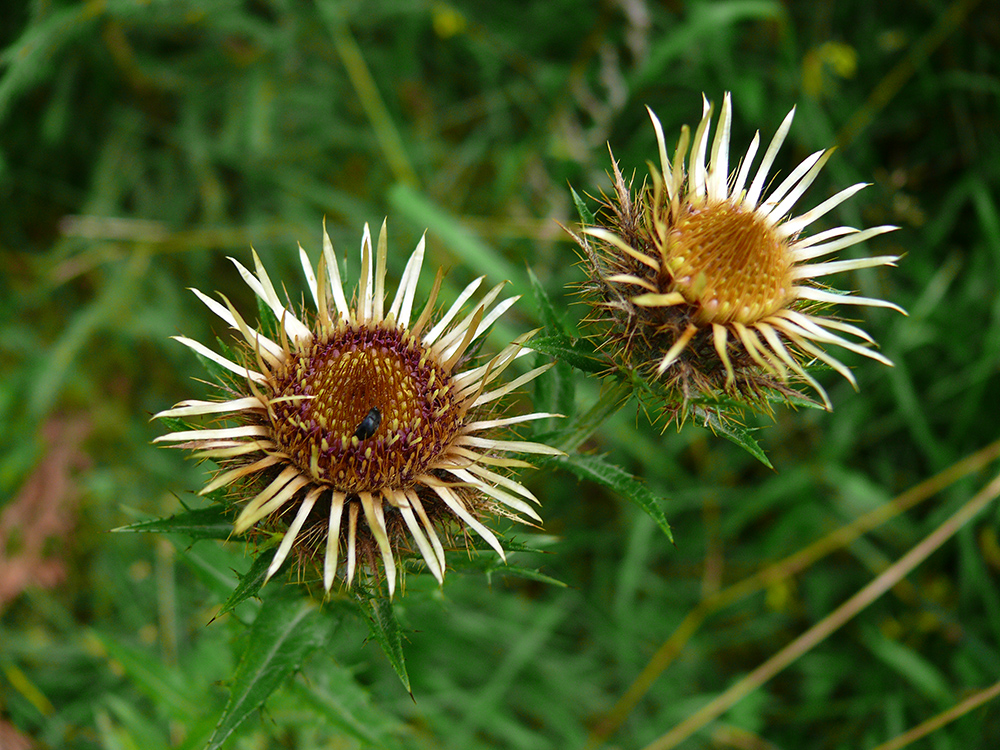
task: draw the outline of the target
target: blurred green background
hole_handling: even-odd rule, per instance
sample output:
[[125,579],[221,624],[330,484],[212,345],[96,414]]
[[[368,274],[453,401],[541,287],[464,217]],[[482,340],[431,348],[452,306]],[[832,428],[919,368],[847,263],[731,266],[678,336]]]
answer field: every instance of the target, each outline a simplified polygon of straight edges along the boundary
[[[840,148],[801,204],[808,207],[855,181],[873,183],[817,226],[896,224],[902,229],[855,252],[906,255],[897,269],[857,273],[833,283],[903,304],[909,318],[876,309],[858,314],[896,368],[848,355],[862,391],[826,372],[834,412],[781,410],[757,432],[775,471],[695,424],[661,435],[628,405],[584,445],[646,480],[675,531],[673,547],[648,516],[613,494],[560,471],[534,472],[529,484],[543,501],[544,532],[511,531],[545,553],[517,557],[568,585],[450,575],[441,591],[416,577],[396,604],[413,692],[408,696],[360,619],[345,619],[331,640],[228,741],[232,748],[523,748],[644,747],[846,601],[967,501],[995,470],[1000,396],[1000,14],[994,1],[693,2],[433,2],[39,0],[5,4],[0,27],[0,727],[0,748],[201,748],[215,725],[243,643],[246,614],[208,622],[250,560],[240,545],[106,532],[136,520],[178,512],[204,481],[205,468],[149,443],[163,429],[148,417],[182,399],[207,395],[197,358],[167,337],[181,333],[209,343],[222,327],[185,288],[222,291],[247,312],[254,302],[225,256],[247,260],[251,243],[294,298],[303,291],[296,242],[318,257],[324,215],[335,244],[355,264],[363,224],[388,218],[392,275],[427,228],[430,266],[446,265],[453,288],[481,272],[525,291],[529,265],[572,322],[583,315],[571,292],[583,275],[563,225],[576,219],[568,187],[594,195],[608,186],[608,142],[625,170],[642,174],[657,151],[644,104],[657,111],[670,140],[701,116],[701,96],[734,92],[733,151],[740,154],[758,127],[766,141],[793,104],[799,111],[777,166],[785,173],[808,153],[836,143]],[[1000,515],[992,505],[901,584],[682,745],[693,748],[873,748],[1000,680]],[[905,512],[800,570],[773,577],[744,596],[720,603],[713,596],[989,445],[993,452]],[[944,750],[1000,747],[1000,705],[994,701],[909,746]],[[686,615],[705,619],[681,640],[678,657],[627,705],[613,708]],[[539,322],[529,296],[506,321],[511,331],[526,330]],[[577,398],[593,401],[598,385],[583,378]]]

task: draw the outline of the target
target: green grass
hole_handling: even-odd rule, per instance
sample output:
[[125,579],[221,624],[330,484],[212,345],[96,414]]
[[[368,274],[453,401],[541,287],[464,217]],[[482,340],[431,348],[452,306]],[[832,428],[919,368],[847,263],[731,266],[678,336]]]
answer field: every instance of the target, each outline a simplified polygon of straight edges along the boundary
[[[816,3],[752,1],[628,4],[547,3],[314,2],[35,2],[0,23],[0,553],[0,748],[22,736],[39,748],[204,748],[253,665],[263,627],[258,612],[283,612],[296,622],[277,689],[234,730],[226,748],[524,748],[645,747],[685,721],[705,715],[679,747],[875,748],[996,684],[1000,670],[1000,513],[993,502],[887,592],[734,703],[710,703],[830,615],[973,499],[996,474],[1000,401],[1000,77],[994,8],[973,2]],[[252,560],[240,543],[175,535],[106,533],[116,527],[197,507],[206,469],[150,443],[164,429],[149,416],[185,398],[208,395],[199,363],[171,334],[212,342],[219,325],[186,289],[221,290],[244,312],[255,303],[225,256],[247,261],[251,243],[294,298],[302,292],[296,242],[318,257],[323,216],[336,246],[355,254],[362,226],[388,217],[391,276],[427,228],[428,266],[450,268],[444,299],[480,273],[525,295],[490,346],[545,321],[526,263],[572,333],[583,313],[571,290],[583,277],[571,239],[557,226],[577,219],[569,184],[581,195],[608,189],[608,142],[624,169],[642,176],[657,150],[644,105],[656,111],[670,140],[699,117],[701,92],[718,101],[734,92],[733,149],[741,152],[758,127],[766,140],[793,104],[799,111],[777,166],[785,173],[809,153],[835,143],[840,147],[802,202],[809,207],[854,181],[873,183],[819,226],[899,224],[857,252],[906,255],[896,269],[852,273],[849,286],[907,307],[909,317],[861,307],[858,316],[896,368],[849,356],[861,393],[831,372],[819,373],[835,411],[781,409],[754,434],[774,468],[694,423],[662,434],[631,403],[585,432],[574,467],[551,465],[531,474],[530,487],[543,501],[544,530],[510,528],[512,566],[538,571],[566,586],[493,571],[494,559],[455,560],[442,589],[427,575],[410,575],[388,614],[380,601],[313,608],[299,587],[278,579],[213,622]],[[1000,705],[994,699],[905,746],[962,750],[1000,745]],[[598,379],[560,365],[535,396],[585,412],[599,400]],[[672,529],[674,545],[641,506],[598,482],[602,469],[638,478]],[[896,513],[892,499],[945,470],[947,474]],[[835,531],[846,535],[807,558],[791,558]],[[405,660],[406,688],[380,645]],[[883,515],[853,535],[848,524],[874,511]],[[973,465],[951,466],[988,445],[994,448]]]

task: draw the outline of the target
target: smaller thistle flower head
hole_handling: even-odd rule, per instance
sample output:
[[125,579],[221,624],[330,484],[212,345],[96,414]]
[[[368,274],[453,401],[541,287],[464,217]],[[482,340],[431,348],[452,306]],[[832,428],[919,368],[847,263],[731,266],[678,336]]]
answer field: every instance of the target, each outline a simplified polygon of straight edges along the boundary
[[271,577],[294,552],[301,564],[321,557],[324,587],[329,592],[343,560],[349,586],[360,566],[373,574],[384,573],[391,596],[396,583],[396,559],[414,546],[439,583],[446,568],[444,545],[455,527],[476,532],[503,557],[500,541],[481,521],[487,515],[500,514],[526,523],[524,516],[539,522],[533,493],[507,474],[510,469],[530,465],[507,454],[559,454],[548,445],[502,438],[510,426],[555,415],[540,412],[502,417],[498,403],[551,366],[540,366],[500,386],[497,378],[522,354],[532,333],[522,335],[485,363],[473,364],[469,350],[518,298],[498,300],[504,285],[493,287],[469,312],[462,311],[484,279],[471,282],[442,316],[435,306],[444,276],[440,271],[421,314],[414,316],[414,303],[425,246],[422,238],[405,267],[397,292],[387,310],[385,288],[387,245],[384,223],[375,250],[366,224],[361,242],[361,280],[351,302],[345,294],[337,258],[325,229],[323,254],[316,273],[300,245],[300,258],[316,313],[296,315],[280,298],[255,252],[255,273],[232,260],[246,283],[278,320],[276,337],[249,326],[225,296],[221,303],[193,289],[201,302],[236,331],[241,344],[236,356],[224,356],[185,336],[176,339],[233,374],[230,399],[217,402],[188,400],[155,416],[176,418],[221,417],[236,424],[224,427],[210,425],[164,435],[155,441],[195,450],[198,457],[214,460],[222,469],[200,494],[229,487],[239,509],[234,528],[240,534],[256,529],[281,538],[267,573]]
[[603,323],[613,359],[621,367],[643,369],[683,403],[694,397],[716,398],[725,393],[766,409],[769,391],[790,397],[789,379],[808,381],[830,409],[829,397],[805,367],[813,358],[829,365],[857,387],[852,371],[822,347],[835,345],[891,366],[891,362],[870,347],[874,340],[859,327],[821,313],[834,304],[902,309],[891,302],[836,292],[816,280],[848,270],[895,265],[898,256],[880,256],[848,260],[828,260],[834,253],[896,228],[888,225],[862,230],[840,226],[809,236],[803,230],[866,186],[863,182],[844,189],[808,211],[795,215],[792,210],[833,152],[825,149],[809,156],[772,189],[768,173],[793,121],[794,108],[784,119],[751,179],[751,169],[761,141],[757,132],[736,171],[730,173],[731,96],[726,93],[713,140],[708,137],[714,108],[704,99],[703,116],[692,138],[685,125],[672,159],[668,159],[662,125],[649,109],[658,144],[660,169],[651,167],[651,185],[644,184],[635,199],[612,156],[616,194],[603,204],[597,225],[585,227],[578,239],[591,275],[585,291],[595,306],[589,318]]

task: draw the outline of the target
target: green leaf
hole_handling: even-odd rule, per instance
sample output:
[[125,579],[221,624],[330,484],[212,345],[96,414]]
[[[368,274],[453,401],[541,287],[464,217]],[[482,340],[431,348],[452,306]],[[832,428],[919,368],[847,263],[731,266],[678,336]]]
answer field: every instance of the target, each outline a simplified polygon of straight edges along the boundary
[[536,569],[501,564],[485,570],[488,580],[492,585],[492,579],[494,575],[511,576],[522,578],[565,588],[569,587],[566,583],[542,573]]
[[170,517],[139,522],[113,529],[112,532],[157,533],[171,533],[184,534],[194,539],[229,539],[233,532],[232,520],[228,517],[224,508],[216,506],[206,508],[184,512]]
[[[522,552],[538,553],[539,549],[524,542],[520,542],[515,539],[502,538],[501,545],[505,553]],[[467,541],[469,548],[490,556],[495,560],[500,560],[494,548],[479,536],[472,536]],[[454,559],[449,559],[449,568],[453,565],[457,568],[469,559],[475,560],[477,556],[456,555]]]
[[635,69],[626,79],[627,91],[638,91],[660,79],[675,61],[692,49],[696,49],[707,40],[718,38],[718,34],[729,33],[729,29],[742,21],[760,19],[772,19],[779,22],[786,13],[782,4],[773,0],[731,0],[724,2],[699,4],[695,12],[687,14],[685,21],[676,25],[670,33],[659,35],[649,51],[643,64]]
[[258,317],[257,330],[274,341],[280,341],[280,332],[281,328],[278,320],[270,306],[262,299],[258,296],[255,296],[258,310]]
[[264,702],[294,671],[298,670],[308,654],[328,641],[339,621],[322,612],[312,600],[293,597],[283,591],[265,602],[251,627],[244,653],[233,680],[229,700],[205,750],[217,750],[250,713],[259,708]]
[[553,333],[558,333],[568,336],[568,332],[557,313],[548,294],[530,266],[526,266],[530,283],[538,308],[541,321],[545,327]]
[[596,219],[594,215],[587,206],[581,197],[571,185],[570,187],[571,193],[582,224],[590,226],[596,225]]
[[260,553],[253,561],[248,571],[240,577],[239,584],[226,601],[219,612],[218,617],[233,610],[241,603],[257,595],[266,581],[267,571],[273,556],[265,553]]
[[364,747],[386,749],[403,747],[398,738],[393,736],[404,731],[400,723],[393,714],[374,704],[367,691],[358,682],[351,670],[336,664],[324,665],[323,677],[315,677],[307,684],[300,682],[293,683],[292,690],[297,700],[305,704],[314,720],[320,718],[331,726],[363,743]]
[[531,348],[559,359],[584,372],[594,374],[605,372],[608,368],[605,362],[595,356],[593,348],[585,339],[572,340],[565,335],[548,335],[532,339],[528,344]]
[[606,461],[603,457],[594,455],[571,454],[567,456],[552,459],[551,463],[565,469],[579,478],[589,480],[608,488],[636,504],[653,519],[672,543],[674,542],[671,529],[660,506],[660,499],[640,480],[623,469]]
[[771,391],[766,395],[768,402],[784,406],[790,406],[794,408],[805,408],[826,411],[825,406],[821,403],[803,394],[797,393],[782,393],[775,391]]
[[[533,381],[534,393],[532,402],[539,411],[561,414],[571,419],[576,413],[576,387],[578,376],[570,365],[563,361],[557,360],[554,366],[544,376]],[[550,361],[548,355],[539,352],[535,366],[542,366]],[[543,423],[533,422],[532,434],[537,435],[545,430],[540,424],[546,424],[550,421],[546,419]]]
[[[187,547],[177,546],[177,558],[186,565],[208,591],[212,593],[214,600],[223,600],[230,596],[239,583],[236,569],[244,560],[243,552],[232,549],[232,545],[203,544]],[[252,606],[246,607],[247,612],[236,612],[232,614],[240,621],[248,626],[259,609],[259,602],[251,602]]]
[[558,448],[567,453],[572,453],[609,419],[622,408],[631,394],[631,390],[627,384],[611,379],[607,379],[603,381],[599,398],[587,411],[564,421],[560,427],[544,435],[536,435],[538,440]]
[[109,634],[96,631],[92,631],[110,657],[114,659],[136,687],[159,706],[167,709],[175,719],[188,719],[199,714],[199,707],[180,671],[171,668],[160,658],[140,649],[125,644]]
[[394,612],[392,602],[386,597],[369,597],[359,591],[355,599],[367,617],[371,636],[380,646],[406,690],[412,694],[409,678],[406,668],[402,642],[402,632]]
[[941,672],[939,667],[925,655],[914,650],[909,646],[887,637],[876,628],[867,626],[862,629],[862,641],[874,656],[900,675],[924,696],[942,706],[950,705],[954,698],[947,677]]
[[[491,584],[494,576],[511,576],[540,582],[566,588],[567,584],[534,568],[510,564],[504,561],[488,543],[477,537],[468,541],[470,554],[455,556],[449,563],[456,573],[485,574]],[[540,551],[537,547],[532,547],[518,541],[504,538],[501,543],[509,560],[512,553],[530,553],[537,556]]]
[[163,428],[165,434],[190,430],[191,428],[190,424],[182,419],[174,417],[161,417],[158,422]]
[[493,279],[507,279],[516,294],[523,294],[527,292],[514,265],[494,249],[484,243],[470,231],[452,214],[432,201],[424,194],[405,184],[397,183],[389,191],[388,197],[393,209],[403,214],[416,225],[428,228],[440,241],[451,249],[464,265]]
[[39,16],[42,20],[29,26],[16,41],[0,53],[0,65],[4,70],[4,75],[0,81],[0,122],[5,121],[9,110],[17,114],[15,104],[20,96],[40,83],[64,57],[63,50],[77,38],[88,39],[94,27],[104,22],[104,4],[79,3],[64,9],[48,8],[44,13],[36,11],[29,14]]
[[[732,414],[738,414],[744,409],[753,409],[753,405],[736,401],[726,397],[692,399],[689,409],[689,414],[693,421],[741,447],[766,466],[774,469],[763,450],[751,434],[757,428],[749,428],[731,418],[727,420],[719,416],[720,409]],[[662,400],[664,396],[655,392],[650,384],[633,371],[626,373],[628,382],[635,390],[637,397],[647,396],[657,400]]]
[[772,465],[764,452],[752,435],[756,428],[749,428],[735,421],[721,419],[715,410],[709,409],[694,405],[691,410],[692,417],[700,424],[707,427],[714,433],[722,436],[740,447],[769,468],[773,469]]

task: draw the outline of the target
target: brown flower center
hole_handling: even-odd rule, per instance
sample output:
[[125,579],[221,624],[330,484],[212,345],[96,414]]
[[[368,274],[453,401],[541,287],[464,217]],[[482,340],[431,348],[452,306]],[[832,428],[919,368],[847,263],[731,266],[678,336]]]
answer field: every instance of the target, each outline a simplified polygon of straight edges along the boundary
[[449,375],[408,332],[383,325],[341,326],[324,340],[318,337],[307,351],[292,354],[272,381],[273,435],[276,443],[305,473],[346,493],[408,487],[437,459],[457,433],[461,420]]
[[690,303],[698,306],[700,323],[733,323],[752,324],[773,313],[786,304],[792,292],[791,261],[785,242],[754,212],[740,209],[728,203],[717,203],[698,207],[689,207],[686,214],[677,221],[669,234],[666,261],[676,287]]

